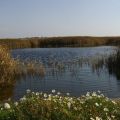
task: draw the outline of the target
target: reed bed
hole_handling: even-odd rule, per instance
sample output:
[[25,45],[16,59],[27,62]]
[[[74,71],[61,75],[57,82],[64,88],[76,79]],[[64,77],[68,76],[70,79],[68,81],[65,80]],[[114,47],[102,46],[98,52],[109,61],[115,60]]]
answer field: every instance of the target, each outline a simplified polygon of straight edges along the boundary
[[117,49],[116,52],[113,53],[107,57],[108,56],[102,56],[102,58],[100,59],[98,59],[91,64],[92,65],[92,69],[94,72],[98,72],[98,73],[103,69],[107,69],[108,73],[111,75],[115,76],[117,79],[118,80],[120,80],[120,49]]
[[44,65],[40,62],[35,60],[28,60],[20,61],[18,58],[18,62],[19,61],[17,66],[19,70],[18,73],[19,74],[20,73],[22,75],[36,75],[45,76],[45,71],[46,73]]
[[69,37],[69,36],[67,37],[40,37],[42,38],[36,37],[30,38],[8,39],[0,39],[0,44],[3,45],[7,45],[10,49],[25,48],[40,48],[49,47],[47,48],[54,47],[87,47],[106,45],[120,45],[120,37],[97,37],[77,36],[71,37],[73,36]]
[[18,77],[20,77],[24,75],[32,74],[32,75],[36,74],[42,76],[46,75],[45,74],[45,69],[43,65],[41,65],[43,64],[35,61],[21,61],[18,59],[16,59],[16,60],[11,57],[9,49],[5,46],[1,45],[3,46],[0,45],[0,87],[1,85],[0,90],[5,87],[8,86],[14,85],[15,81]]
[[117,79],[120,80],[120,50],[118,50],[117,49],[116,54],[111,55],[106,61],[106,66],[108,69],[108,71],[109,73],[114,75],[114,77],[115,75]]
[[12,83],[11,81],[15,80],[14,79],[14,75],[16,71],[16,68],[17,62],[12,59],[9,53],[9,51],[7,47],[3,46],[0,45],[0,85],[4,86],[4,85],[8,84],[8,85]]

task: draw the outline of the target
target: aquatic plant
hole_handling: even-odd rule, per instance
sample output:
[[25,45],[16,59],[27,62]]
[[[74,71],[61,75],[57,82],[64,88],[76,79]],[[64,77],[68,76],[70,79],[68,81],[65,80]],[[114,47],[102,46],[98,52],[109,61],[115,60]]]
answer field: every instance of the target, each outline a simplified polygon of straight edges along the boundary
[[16,61],[13,59],[11,57],[9,53],[9,51],[7,47],[3,46],[0,45],[0,85],[5,85],[7,82],[7,84],[11,84],[11,79],[13,82],[14,78],[14,74],[16,70],[15,71],[16,67]]
[[111,74],[115,75],[118,80],[120,80],[120,49],[118,49],[115,54],[111,55],[107,60],[106,58],[106,66],[108,69],[109,74]]
[[107,68],[107,70],[110,75],[114,75],[117,79],[118,80],[120,80],[120,49],[118,48],[115,52],[108,56],[107,57],[103,56],[102,59],[98,59],[96,62],[92,63],[92,70],[98,72],[98,73],[104,69]]
[[41,92],[32,92],[29,90],[27,90],[27,92],[25,96],[19,100],[20,101],[14,102],[10,101],[3,103],[0,104],[0,120],[119,120],[120,118],[120,102],[108,98],[103,95],[100,91],[91,93],[89,91],[87,94],[80,97],[71,97],[70,94],[66,96],[66,95],[60,93],[53,89],[51,94],[49,94]]
[[42,63],[34,61],[21,61],[18,59],[14,59],[12,58],[9,50],[6,46],[0,45],[0,90],[4,87],[14,85],[14,84],[16,78],[21,76],[24,75],[33,74],[31,75],[36,74],[42,76],[46,75],[45,74],[45,69],[43,65],[42,64]]

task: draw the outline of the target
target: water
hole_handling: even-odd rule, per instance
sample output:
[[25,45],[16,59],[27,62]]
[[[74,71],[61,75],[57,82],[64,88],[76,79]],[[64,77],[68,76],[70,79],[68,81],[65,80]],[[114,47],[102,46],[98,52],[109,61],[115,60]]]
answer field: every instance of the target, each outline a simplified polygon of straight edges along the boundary
[[69,92],[71,96],[79,96],[84,94],[88,91],[93,92],[91,91],[96,91],[100,90],[101,91],[107,96],[111,98],[115,98],[120,97],[120,81],[115,77],[117,76],[111,75],[109,74],[107,68],[103,65],[101,69],[95,69],[94,67],[94,63],[96,63],[101,59],[108,57],[111,54],[115,52],[117,48],[115,47],[107,46],[103,46],[101,47],[94,47],[74,48],[45,48],[25,49],[20,49],[14,50],[12,51],[12,55],[15,59],[19,54],[19,59],[24,60],[28,59],[33,60],[40,61],[44,66],[46,71],[45,76],[34,75],[29,75],[22,77],[18,80],[16,81],[15,86],[12,90],[10,95],[8,96],[13,98],[14,99],[18,99],[24,95],[26,91],[26,89],[30,89],[33,91],[37,92],[41,91],[45,92],[50,93],[52,89],[56,89],[56,90],[61,92],[64,94],[68,92]]

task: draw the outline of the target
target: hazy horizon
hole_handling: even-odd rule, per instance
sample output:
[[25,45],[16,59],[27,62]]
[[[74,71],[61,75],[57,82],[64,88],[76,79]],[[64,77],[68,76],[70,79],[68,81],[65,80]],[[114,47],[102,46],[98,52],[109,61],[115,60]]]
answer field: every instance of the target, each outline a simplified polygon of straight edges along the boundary
[[43,37],[74,36],[99,36],[97,37],[106,36],[120,36],[120,17],[119,13],[120,9],[120,1],[118,0],[100,0],[102,1],[94,0],[60,0],[62,1],[56,0],[14,0],[8,1],[4,0],[0,0],[0,38],[14,38],[35,37]]

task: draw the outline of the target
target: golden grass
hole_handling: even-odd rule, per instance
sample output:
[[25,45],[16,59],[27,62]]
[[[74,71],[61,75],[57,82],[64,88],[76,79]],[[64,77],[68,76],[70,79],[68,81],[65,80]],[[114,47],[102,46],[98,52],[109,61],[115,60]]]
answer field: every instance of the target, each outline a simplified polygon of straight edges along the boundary
[[11,84],[11,78],[13,80],[14,79],[14,75],[16,67],[16,61],[13,60],[10,55],[8,51],[10,50],[6,49],[8,48],[4,46],[4,47],[0,45],[0,84],[4,85],[5,83],[10,84]]
[[13,39],[0,39],[0,44],[2,45],[6,45],[10,48],[14,49],[19,48],[36,48],[53,47],[86,47],[106,45],[120,45],[120,37],[95,37],[79,36],[75,36],[73,37],[47,37],[41,38],[37,37],[29,38]]
[[11,56],[9,52],[9,49],[5,46],[0,45],[0,86],[4,87],[7,86],[14,85],[15,80],[16,78],[21,76],[24,75],[32,74],[32,75],[36,74],[42,76],[46,75],[45,74],[45,70],[44,66],[40,63],[38,63],[35,61],[30,61],[24,62],[23,60],[23,62],[18,59],[16,60],[14,60]]

